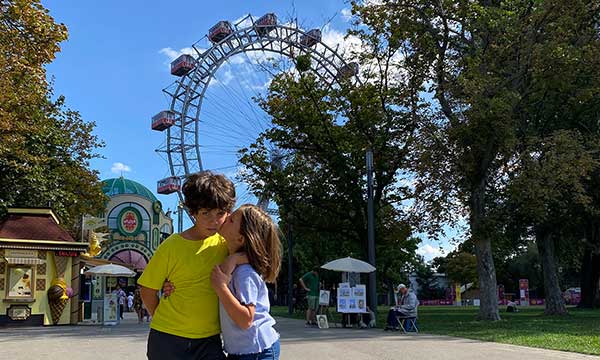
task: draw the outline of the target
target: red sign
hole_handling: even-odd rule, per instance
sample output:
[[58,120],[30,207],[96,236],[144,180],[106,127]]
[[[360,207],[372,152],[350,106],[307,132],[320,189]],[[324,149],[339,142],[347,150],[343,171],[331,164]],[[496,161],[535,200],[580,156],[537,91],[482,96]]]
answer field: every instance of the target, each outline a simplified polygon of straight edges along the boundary
[[55,255],[57,256],[70,257],[75,257],[79,256],[79,252],[75,251],[55,251]]
[[122,220],[122,224],[125,231],[131,233],[135,231],[136,230],[138,221],[136,216],[133,212],[129,211],[124,214]]
[[520,301],[521,305],[528,305],[529,303],[529,294],[528,283],[528,279],[520,279],[519,281],[520,297]]

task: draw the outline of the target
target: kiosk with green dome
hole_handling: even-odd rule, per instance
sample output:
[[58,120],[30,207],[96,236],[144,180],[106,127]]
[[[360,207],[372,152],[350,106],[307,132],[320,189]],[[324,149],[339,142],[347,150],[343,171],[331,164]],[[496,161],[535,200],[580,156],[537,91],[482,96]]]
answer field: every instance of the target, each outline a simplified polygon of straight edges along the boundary
[[[102,181],[103,191],[109,198],[101,217],[93,218],[97,225],[105,227],[101,232],[106,234],[99,246],[99,253],[91,253],[85,261],[86,267],[92,267],[110,262],[127,266],[139,274],[144,270],[148,262],[162,241],[168,237],[173,231],[173,221],[168,213],[164,212],[161,203],[149,189],[135,181],[120,177]],[[114,311],[105,311],[113,308],[105,303],[112,298],[111,292],[118,285],[127,292],[133,292],[135,285],[135,277],[128,277],[93,276],[84,279],[83,301],[84,305],[84,319],[97,323],[112,324],[119,323]]]
[[104,215],[110,236],[104,243],[103,249],[99,257],[131,265],[136,270],[140,271],[144,269],[148,261],[161,242],[173,232],[173,222],[169,215],[164,212],[161,203],[149,189],[135,181],[120,177],[101,181],[103,185],[103,192],[110,197]]

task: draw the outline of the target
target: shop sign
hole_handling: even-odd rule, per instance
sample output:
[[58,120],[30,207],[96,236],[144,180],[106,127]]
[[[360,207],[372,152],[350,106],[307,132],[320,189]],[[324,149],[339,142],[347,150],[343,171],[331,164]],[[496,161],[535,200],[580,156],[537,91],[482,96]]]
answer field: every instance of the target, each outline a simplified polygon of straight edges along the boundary
[[7,249],[6,248],[4,257],[19,258],[37,258],[38,253],[37,250],[31,250],[11,249]]
[[55,251],[55,255],[57,256],[68,257],[75,257],[79,256],[79,252],[75,251],[68,251],[58,250],[60,251]]

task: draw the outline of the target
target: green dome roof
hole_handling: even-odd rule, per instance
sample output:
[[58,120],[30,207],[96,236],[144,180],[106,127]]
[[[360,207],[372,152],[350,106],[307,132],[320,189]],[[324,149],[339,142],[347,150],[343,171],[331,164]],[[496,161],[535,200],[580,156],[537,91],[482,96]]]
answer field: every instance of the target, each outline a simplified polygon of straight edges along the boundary
[[118,178],[108,179],[102,181],[103,185],[102,189],[105,194],[111,197],[118,195],[125,195],[130,194],[139,195],[148,199],[153,202],[158,200],[153,193],[147,188],[141,184],[135,181],[126,179],[122,177]]

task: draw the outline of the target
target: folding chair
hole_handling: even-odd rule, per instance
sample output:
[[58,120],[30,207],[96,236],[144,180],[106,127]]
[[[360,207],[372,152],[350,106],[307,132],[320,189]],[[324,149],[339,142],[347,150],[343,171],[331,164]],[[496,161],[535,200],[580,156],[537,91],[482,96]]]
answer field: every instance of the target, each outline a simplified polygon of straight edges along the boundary
[[418,333],[419,331],[416,323],[417,317],[397,316],[396,317],[396,318],[403,333],[413,332]]

